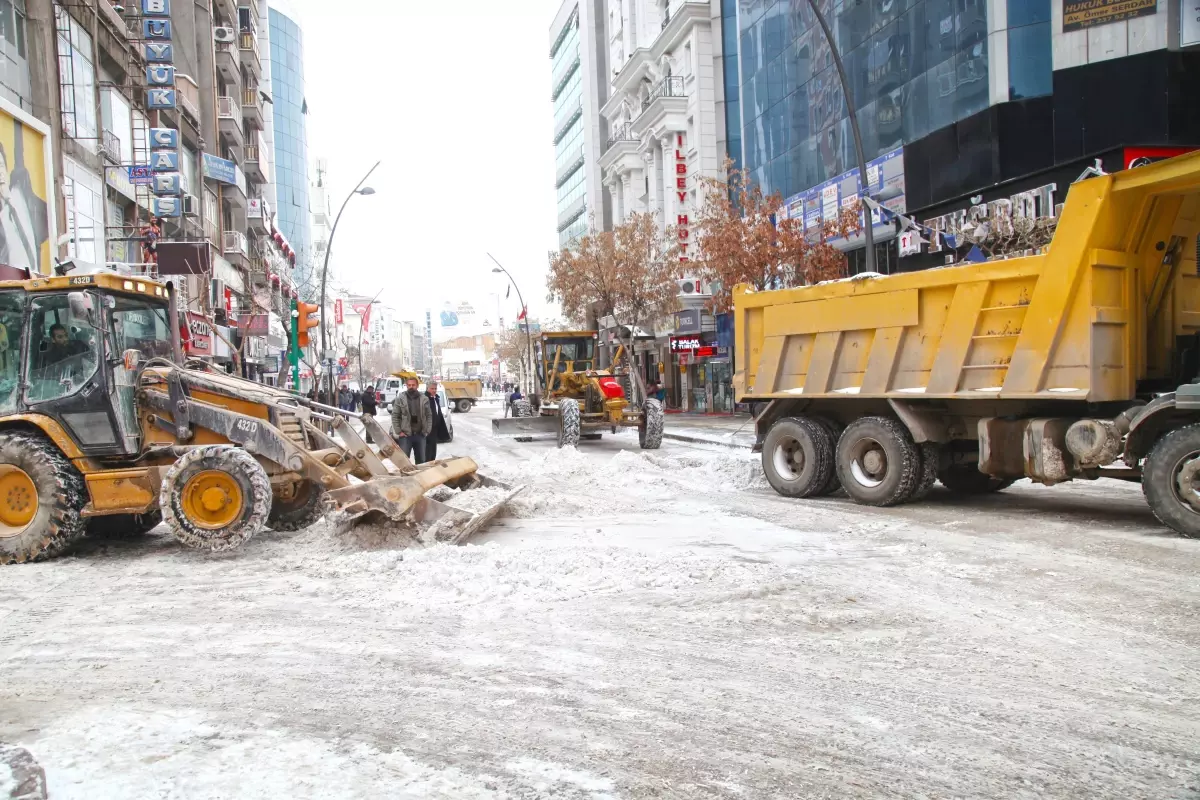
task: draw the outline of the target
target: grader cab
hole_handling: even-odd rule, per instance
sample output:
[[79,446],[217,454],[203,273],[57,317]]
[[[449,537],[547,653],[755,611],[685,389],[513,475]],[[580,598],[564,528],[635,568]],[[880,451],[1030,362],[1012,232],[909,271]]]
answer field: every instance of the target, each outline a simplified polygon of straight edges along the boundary
[[[540,435],[556,435],[558,447],[576,446],[581,439],[599,440],[606,430],[616,433],[619,428],[637,428],[642,449],[657,449],[661,446],[664,424],[663,410],[657,400],[647,399],[641,407],[630,404],[623,378],[633,377],[621,369],[597,369],[597,333],[586,332],[545,332],[539,337],[538,382],[538,402],[536,406],[526,399],[514,404],[514,417],[493,420],[493,435],[527,442]],[[623,350],[619,350],[613,363],[621,364],[625,361]]]
[[[290,531],[308,526],[332,509],[345,522],[374,517],[434,524],[447,540],[462,541],[488,522],[518,489],[482,477],[470,458],[452,458],[418,466],[411,463],[373,417],[361,417],[366,429],[381,446],[378,454],[363,441],[344,412],[198,364],[181,365],[179,321],[173,287],[144,279],[103,273],[0,281],[0,565],[56,556],[87,533],[146,531],[164,520],[178,539],[189,546],[214,551],[236,548],[265,527]],[[465,490],[487,485],[500,489],[500,502],[474,515],[427,498],[424,492],[441,484]]]

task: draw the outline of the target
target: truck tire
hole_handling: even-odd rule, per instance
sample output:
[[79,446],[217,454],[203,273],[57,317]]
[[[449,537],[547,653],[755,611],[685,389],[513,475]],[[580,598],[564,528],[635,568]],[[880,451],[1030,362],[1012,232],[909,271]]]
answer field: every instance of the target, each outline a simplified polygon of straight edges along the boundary
[[896,420],[886,417],[870,416],[858,419],[847,426],[838,441],[836,462],[837,472],[843,488],[854,501],[860,504],[880,507],[896,505],[908,501],[917,485],[921,470],[920,452],[906,428]]
[[924,499],[937,481],[940,466],[941,448],[936,442],[926,442],[919,445],[921,464],[921,472],[910,501],[918,501]]
[[89,498],[83,477],[52,441],[39,433],[20,430],[0,431],[0,564],[24,563],[52,558],[60,554],[85,535],[85,520],[79,515]]
[[938,479],[944,487],[957,494],[968,495],[978,495],[1002,491],[1014,483],[1015,479],[996,478],[982,473],[972,464],[954,464],[938,472]]
[[813,419],[825,428],[829,434],[830,464],[829,478],[825,486],[814,495],[817,496],[830,496],[842,490],[840,480],[837,474],[835,456],[837,443],[845,427],[838,422],[824,417],[814,417]]
[[1191,424],[1171,431],[1160,438],[1151,449],[1144,462],[1142,483],[1143,493],[1151,509],[1160,522],[1187,538],[1200,538],[1200,424]]
[[472,407],[472,402],[468,399],[460,399],[456,401],[454,408],[458,413],[466,413],[470,411]]
[[135,538],[143,535],[151,531],[163,521],[163,516],[161,510],[156,508],[144,514],[127,514],[107,515],[88,519],[86,528],[88,537],[108,539],[113,540]]
[[231,445],[211,445],[189,451],[177,460],[164,477],[160,498],[164,519],[178,540],[189,547],[217,552],[237,548],[261,531],[268,519],[273,497],[268,477],[262,466],[247,451]]
[[643,405],[642,421],[639,427],[639,446],[645,450],[655,450],[661,448],[665,425],[665,415],[662,407],[658,400],[648,398]]
[[825,493],[831,481],[830,475],[834,472],[833,449],[834,440],[830,429],[817,420],[805,417],[785,417],[776,421],[767,432],[762,450],[762,465],[767,481],[778,494],[789,497],[811,497]]
[[558,448],[571,447],[577,447],[580,441],[581,429],[581,412],[577,401],[573,399],[564,399],[559,402],[558,411],[559,422],[558,443]]
[[323,488],[310,480],[304,480],[296,486],[295,493],[291,499],[273,498],[266,526],[272,530],[279,532],[284,532],[301,530],[309,527],[322,519],[326,512],[326,494]]

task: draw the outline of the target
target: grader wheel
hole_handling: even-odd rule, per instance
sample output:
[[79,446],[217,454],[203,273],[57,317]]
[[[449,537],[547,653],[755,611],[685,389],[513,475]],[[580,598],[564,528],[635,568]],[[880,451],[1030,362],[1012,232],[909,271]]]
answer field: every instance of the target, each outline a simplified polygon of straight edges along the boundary
[[265,470],[248,452],[229,445],[212,445],[190,451],[176,461],[164,478],[160,501],[165,520],[178,540],[191,547],[213,551],[229,550],[240,546],[259,532],[267,521],[272,501],[272,490]]
[[24,431],[0,432],[0,564],[20,563],[51,558],[61,553],[85,533],[84,519],[79,514],[89,497],[82,476],[53,443],[40,434]]

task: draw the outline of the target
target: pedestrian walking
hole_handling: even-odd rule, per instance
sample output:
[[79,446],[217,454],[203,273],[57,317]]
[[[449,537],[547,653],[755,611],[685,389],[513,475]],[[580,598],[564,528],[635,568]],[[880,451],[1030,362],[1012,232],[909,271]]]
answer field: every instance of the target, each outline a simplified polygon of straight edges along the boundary
[[[373,418],[376,416],[377,404],[376,395],[373,389],[369,388],[363,392],[361,398],[362,410],[363,416],[369,416]],[[366,442],[369,444],[373,443],[370,431],[366,429]]]
[[412,459],[414,464],[425,463],[425,445],[427,437],[432,429],[432,416],[428,396],[418,391],[418,382],[416,378],[409,378],[406,382],[406,391],[398,395],[392,404],[392,432],[403,452]]
[[515,404],[516,401],[523,399],[519,387],[516,387],[507,397],[505,403],[505,416],[508,417],[510,410],[513,416],[516,417]]
[[352,390],[351,395],[351,411],[358,411],[362,400],[362,394],[357,388]]
[[427,385],[426,395],[429,401],[432,418],[432,430],[426,441],[426,461],[434,461],[437,457],[438,443],[446,443],[450,442],[449,431],[445,419],[440,397],[437,392],[438,383],[431,380]]

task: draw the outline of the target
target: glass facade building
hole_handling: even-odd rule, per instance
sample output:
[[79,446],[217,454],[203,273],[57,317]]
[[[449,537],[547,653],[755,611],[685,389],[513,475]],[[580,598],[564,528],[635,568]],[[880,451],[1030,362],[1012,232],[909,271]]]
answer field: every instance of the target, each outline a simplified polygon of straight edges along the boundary
[[[989,108],[990,102],[987,0],[816,0],[827,21],[846,69],[867,162]],[[830,46],[807,0],[739,0],[738,18],[740,74],[737,79],[744,165],[765,190],[789,197],[855,169],[857,162],[844,93],[834,65]],[[1052,84],[1049,0],[1010,0],[1009,11],[1008,61],[1010,92],[1003,100],[1021,100],[1050,94]],[[727,63],[725,79],[728,93],[732,77]]]
[[307,111],[303,65],[303,36],[301,28],[294,20],[272,7],[269,11],[270,66],[271,76],[277,225],[297,254],[296,284],[305,284],[312,257],[306,121]]
[[583,105],[583,75],[578,10],[572,13],[551,47],[552,77],[552,90],[557,206],[557,224],[559,247],[565,246],[587,232],[589,222],[586,194],[585,143]]

